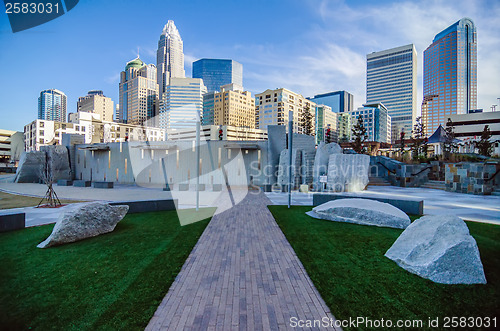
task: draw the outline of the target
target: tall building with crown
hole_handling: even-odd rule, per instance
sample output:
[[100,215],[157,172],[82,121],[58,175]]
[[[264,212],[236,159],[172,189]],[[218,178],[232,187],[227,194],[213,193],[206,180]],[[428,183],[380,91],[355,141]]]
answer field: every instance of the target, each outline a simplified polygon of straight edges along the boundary
[[424,51],[423,78],[422,121],[426,128],[426,134],[430,135],[441,125],[445,125],[450,115],[471,113],[477,109],[477,41],[476,28],[472,20],[468,18],[463,18],[436,35],[431,45]]
[[173,21],[170,19],[164,27],[158,43],[157,58],[157,81],[159,88],[160,98],[166,91],[166,86],[170,84],[170,78],[184,78],[185,76],[184,64],[183,43],[178,30]]
[[[159,90],[157,82],[157,67],[153,64],[146,65],[139,57],[127,63],[125,70],[121,72],[119,88],[119,102],[120,108],[118,122],[139,125],[144,125],[147,120],[154,120],[158,110],[159,98]],[[149,122],[148,126],[155,126],[155,122]]]

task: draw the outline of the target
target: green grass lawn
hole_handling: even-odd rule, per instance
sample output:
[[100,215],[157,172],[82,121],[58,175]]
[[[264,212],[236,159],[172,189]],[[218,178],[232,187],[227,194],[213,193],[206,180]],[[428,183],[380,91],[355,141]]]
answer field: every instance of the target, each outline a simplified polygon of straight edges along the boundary
[[484,285],[449,285],[437,284],[410,273],[399,267],[384,255],[403,230],[358,225],[313,219],[305,214],[312,207],[293,207],[289,211],[286,206],[269,206],[270,210],[307,271],[311,279],[336,318],[341,320],[363,316],[373,320],[381,318],[395,320],[420,319],[426,321],[430,318],[440,317],[441,326],[444,316],[482,316],[497,317],[497,325],[500,325],[500,226],[467,222],[470,232],[476,240],[479,248],[488,284]]
[[203,221],[181,227],[175,211],[128,214],[111,233],[69,244],[45,249],[36,248],[37,244],[45,239],[51,232],[53,224],[0,234],[0,329],[77,330],[93,330],[97,329],[114,330],[142,330],[148,323],[209,221]]

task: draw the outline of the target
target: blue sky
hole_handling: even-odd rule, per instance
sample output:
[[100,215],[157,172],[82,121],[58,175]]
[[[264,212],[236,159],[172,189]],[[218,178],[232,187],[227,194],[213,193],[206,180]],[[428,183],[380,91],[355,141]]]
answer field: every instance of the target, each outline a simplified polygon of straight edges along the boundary
[[156,63],[157,40],[168,19],[174,20],[184,41],[186,75],[191,76],[191,62],[200,58],[231,58],[243,64],[245,88],[256,94],[268,88],[286,87],[305,96],[337,90],[346,90],[354,94],[355,104],[360,106],[365,100],[366,54],[411,43],[415,43],[418,54],[418,106],[422,97],[422,54],[437,33],[463,17],[471,17],[478,28],[478,107],[489,111],[492,104],[497,104],[500,96],[500,62],[498,50],[500,43],[500,1],[432,1],[373,1],[299,0],[281,1],[274,0],[230,1],[205,0],[131,1],[127,0],[113,1],[80,0],[79,4],[67,14],[43,25],[13,35],[5,12],[0,13],[0,60],[2,64],[0,98],[0,128],[23,131],[23,126],[37,117],[37,99],[41,89],[58,88],[68,95],[68,112],[75,112],[77,97],[86,95],[88,90],[100,89],[117,103],[119,76],[127,61],[135,58],[139,47],[141,59],[148,63]]

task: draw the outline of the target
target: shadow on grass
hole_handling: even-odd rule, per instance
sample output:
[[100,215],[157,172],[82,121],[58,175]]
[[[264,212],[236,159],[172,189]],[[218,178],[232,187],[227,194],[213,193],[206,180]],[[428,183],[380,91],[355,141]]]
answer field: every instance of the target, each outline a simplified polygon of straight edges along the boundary
[[307,271],[314,284],[336,318],[342,320],[362,316],[374,320],[383,318],[394,320],[423,320],[425,326],[429,318],[439,317],[441,328],[445,316],[459,316],[472,317],[487,316],[491,318],[497,317],[497,323],[500,323],[499,309],[500,305],[500,226],[467,222],[470,232],[476,240],[479,248],[488,284],[484,285],[449,285],[437,284],[410,273],[399,267],[384,255],[403,230],[318,220],[304,214],[312,207],[293,207],[289,210],[286,206],[269,206],[270,210]]
[[62,330],[101,329],[118,329],[135,330],[144,329],[210,220],[206,220],[185,226],[180,226],[175,210],[127,215],[111,233],[70,244],[46,249],[35,248],[37,244],[45,239],[52,232],[53,225],[41,226],[8,233],[0,234],[0,250],[2,257],[0,268],[0,329],[58,329]]

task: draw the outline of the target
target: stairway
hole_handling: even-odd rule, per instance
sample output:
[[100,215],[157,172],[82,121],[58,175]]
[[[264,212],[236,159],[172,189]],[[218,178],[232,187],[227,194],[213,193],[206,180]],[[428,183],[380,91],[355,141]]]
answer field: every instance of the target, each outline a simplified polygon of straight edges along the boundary
[[436,189],[442,190],[445,190],[445,183],[444,181],[430,180],[424,184],[419,187],[423,188]]
[[369,181],[368,186],[389,186],[391,185],[385,178],[381,177],[375,177],[369,176]]

